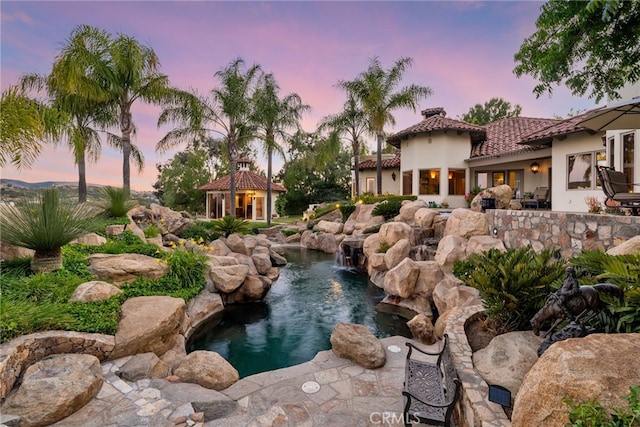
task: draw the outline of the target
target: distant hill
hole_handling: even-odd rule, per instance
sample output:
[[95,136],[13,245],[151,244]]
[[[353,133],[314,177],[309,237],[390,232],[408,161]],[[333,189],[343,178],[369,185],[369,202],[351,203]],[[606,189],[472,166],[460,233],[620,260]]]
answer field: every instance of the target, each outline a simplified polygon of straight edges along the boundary
[[[31,188],[35,189],[64,186],[77,187],[77,182],[55,181],[47,181],[43,182],[31,183],[19,180],[13,179],[8,179],[2,178],[0,181],[0,186],[4,187],[5,186],[9,187],[22,188]],[[104,187],[104,185],[94,184],[88,184],[88,186],[95,187]]]
[[[58,188],[62,198],[77,199],[78,191],[78,187],[77,182],[55,181],[50,181],[31,183],[19,180],[2,178],[0,181],[0,199],[4,202],[17,201],[25,197],[30,197],[35,195],[44,189],[54,187]],[[152,203],[159,203],[152,191],[139,191],[131,190],[132,198],[145,205]],[[88,201],[96,201],[102,199],[102,194],[101,189],[106,185],[92,184],[87,184],[87,193]]]

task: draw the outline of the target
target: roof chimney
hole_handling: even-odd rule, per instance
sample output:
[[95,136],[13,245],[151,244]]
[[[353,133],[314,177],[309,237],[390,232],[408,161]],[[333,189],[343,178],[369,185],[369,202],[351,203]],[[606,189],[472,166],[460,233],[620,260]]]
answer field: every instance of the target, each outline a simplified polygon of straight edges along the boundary
[[436,115],[446,116],[446,111],[441,107],[434,107],[436,108],[432,108],[426,109],[421,111],[421,113],[425,119]]

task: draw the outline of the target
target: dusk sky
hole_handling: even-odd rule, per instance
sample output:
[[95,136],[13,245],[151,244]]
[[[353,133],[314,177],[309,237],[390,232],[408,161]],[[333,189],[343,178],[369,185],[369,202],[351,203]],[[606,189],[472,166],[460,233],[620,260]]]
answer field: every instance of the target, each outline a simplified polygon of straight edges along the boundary
[[[334,86],[340,80],[349,80],[366,69],[372,57],[378,56],[386,69],[400,57],[413,57],[414,65],[405,76],[404,85],[414,83],[430,87],[434,94],[421,102],[420,109],[443,106],[450,118],[457,118],[474,105],[498,96],[522,107],[522,117],[551,117],[594,107],[594,100],[574,97],[563,87],[556,88],[552,96],[545,95],[537,99],[532,91],[536,82],[528,76],[519,79],[513,74],[514,56],[524,39],[534,33],[542,2],[518,1],[325,2],[321,1],[287,2],[150,1],[74,2],[46,1],[1,1],[1,20],[1,90],[17,82],[22,73],[49,73],[56,55],[74,27],[85,24],[106,30],[114,35],[121,33],[133,36],[156,51],[161,63],[161,71],[168,75],[172,85],[184,89],[194,88],[204,94],[217,84],[213,74],[239,56],[249,64],[258,63],[267,72],[272,72],[280,85],[282,94],[295,92],[313,109],[303,117],[305,131],[313,131],[321,117],[339,112],[344,102],[344,94]],[[137,190],[150,190],[157,177],[156,164],[170,159],[175,151],[160,155],[154,152],[155,143],[171,128],[156,128],[160,107],[136,103],[132,114],[138,130],[135,142],[145,156],[145,170],[139,175],[132,167],[131,186]],[[17,170],[9,165],[2,170],[2,177],[30,181],[77,181],[77,169],[66,144],[55,147],[47,146],[31,169]],[[98,163],[87,165],[87,182],[122,186],[122,156],[103,141],[102,155]],[[384,129],[389,133],[396,132],[421,121],[420,111],[396,111],[397,126]],[[374,138],[370,136],[368,146],[375,148]]]

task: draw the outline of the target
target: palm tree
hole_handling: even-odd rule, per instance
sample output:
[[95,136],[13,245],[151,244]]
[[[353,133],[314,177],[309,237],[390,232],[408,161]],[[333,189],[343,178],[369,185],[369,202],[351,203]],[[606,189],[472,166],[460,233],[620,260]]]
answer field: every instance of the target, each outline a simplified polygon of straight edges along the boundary
[[272,162],[274,151],[284,158],[284,152],[276,139],[286,140],[290,135],[286,132],[290,129],[300,130],[299,123],[302,113],[310,109],[309,105],[303,104],[299,95],[295,93],[291,93],[280,99],[278,93],[280,89],[272,73],[263,75],[253,97],[254,107],[252,119],[257,128],[257,137],[263,141],[268,160],[267,169],[267,225],[271,226],[272,206]]
[[120,137],[109,133],[109,142],[123,152],[123,189],[128,197],[130,190],[130,162],[133,156],[134,163],[142,170],[144,163],[142,154],[139,149],[132,144],[131,137],[136,133],[131,111],[132,106],[138,99],[155,104],[161,104],[168,89],[168,76],[159,73],[159,60],[152,48],[140,44],[135,38],[122,34],[113,39],[109,33],[87,25],[82,25],[75,28],[72,32],[70,40],[57,62],[54,74],[59,81],[58,85],[68,93],[76,93],[93,101],[110,103],[114,107],[112,113],[120,128]]
[[347,99],[341,112],[337,114],[325,116],[318,127],[318,131],[322,131],[325,129],[331,129],[338,137],[342,136],[350,143],[354,160],[353,167],[355,172],[354,189],[356,197],[360,195],[360,182],[358,170],[359,162],[359,156],[363,148],[361,144],[363,135],[369,131],[369,123],[364,111],[358,104],[356,97],[352,91],[347,90]]
[[101,143],[99,134],[95,127],[105,128],[116,124],[112,110],[108,104],[103,102],[97,102],[85,96],[79,94],[67,93],[64,88],[58,86],[59,81],[56,77],[56,68],[65,61],[54,64],[54,71],[48,76],[43,76],[36,74],[26,74],[21,79],[21,85],[26,88],[33,89],[46,92],[54,109],[66,114],[70,119],[59,129],[60,137],[66,137],[67,143],[74,155],[74,161],[78,166],[78,198],[80,203],[87,202],[86,163],[88,155],[90,162],[97,162],[101,152]]
[[184,142],[202,141],[212,133],[224,136],[230,167],[230,197],[232,205],[231,215],[235,217],[236,172],[239,149],[251,140],[256,133],[251,121],[252,107],[252,98],[261,69],[256,63],[243,72],[244,60],[237,58],[214,74],[221,84],[211,91],[213,97],[209,99],[194,92],[174,91],[166,98],[167,104],[160,116],[158,126],[168,123],[174,123],[178,126],[167,133],[156,145],[156,150],[161,152]]
[[340,81],[337,85],[348,91],[352,91],[360,103],[368,119],[371,131],[375,133],[377,138],[377,193],[382,195],[382,143],[385,135],[384,128],[385,124],[395,125],[395,119],[391,113],[394,110],[402,108],[410,108],[415,112],[419,100],[431,95],[432,91],[429,87],[412,84],[396,91],[397,86],[401,83],[404,73],[412,64],[413,60],[408,57],[398,59],[390,69],[384,71],[378,57],[373,57],[367,70],[361,73],[352,81]]
[[0,154],[0,167],[4,167],[7,163],[11,163],[18,168],[31,166],[41,151],[41,143],[48,137],[57,139],[58,130],[68,119],[64,114],[37,101],[27,96],[24,90],[15,86],[9,86],[2,94],[0,100]]

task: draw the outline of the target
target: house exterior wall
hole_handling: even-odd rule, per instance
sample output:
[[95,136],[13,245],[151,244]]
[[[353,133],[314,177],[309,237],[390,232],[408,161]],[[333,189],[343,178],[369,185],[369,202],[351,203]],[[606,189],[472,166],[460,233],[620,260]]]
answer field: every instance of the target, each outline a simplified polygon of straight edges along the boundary
[[[382,169],[382,194],[392,194],[396,195],[400,194],[400,174],[398,169]],[[361,193],[367,192],[367,178],[374,180],[374,188],[375,190],[377,170],[367,169],[360,172],[360,189]],[[396,177],[395,181],[391,178],[394,172]],[[373,195],[378,193],[374,190]]]
[[[555,137],[552,143],[552,156],[551,161],[553,170],[552,183],[552,206],[554,211],[573,212],[588,212],[588,206],[584,199],[587,197],[597,197],[600,201],[604,201],[604,194],[601,188],[597,187],[592,189],[568,189],[568,156],[578,154],[602,151],[606,149],[602,143],[602,133],[591,135],[585,132],[580,132],[568,135],[563,141]],[[596,176],[594,175],[590,178],[595,181]]]
[[[248,211],[246,220],[257,221],[266,221],[267,209],[266,203],[267,199],[267,192],[264,190],[251,190],[249,191],[238,191],[235,196],[242,195],[244,198],[244,206],[251,205],[250,214]],[[212,208],[210,205],[210,196],[219,195],[223,193],[228,194],[228,192],[212,191],[208,191],[206,194],[206,219],[214,219],[211,215]],[[273,216],[277,214],[276,207],[276,202],[281,193],[277,191],[272,191],[272,207],[271,211]],[[258,203],[257,199],[263,199],[263,210],[262,217],[258,218]],[[222,201],[223,211],[226,211],[228,200],[226,198]]]
[[[452,208],[467,206],[463,195],[449,195],[448,173],[450,169],[463,170],[467,171],[465,177],[465,194],[469,189],[469,176],[465,159],[469,158],[470,146],[470,136],[468,132],[459,133],[455,131],[440,131],[429,134],[423,134],[401,141],[401,161],[400,174],[406,171],[413,171],[412,194],[425,201],[441,204],[445,199]],[[419,188],[420,170],[435,169],[440,170],[440,194],[434,195],[419,194]]]

